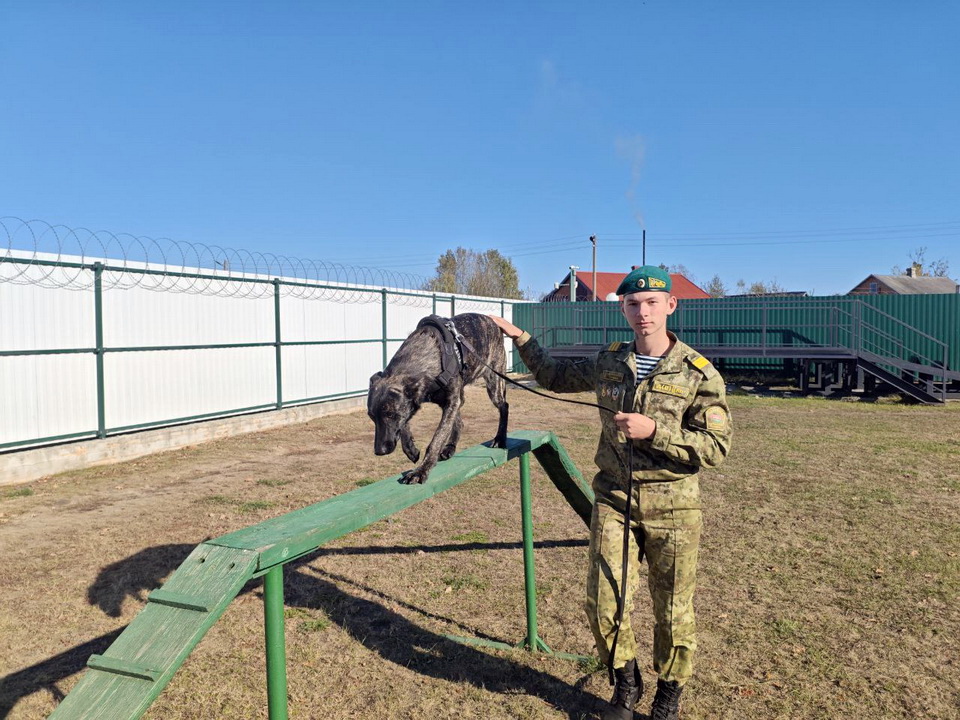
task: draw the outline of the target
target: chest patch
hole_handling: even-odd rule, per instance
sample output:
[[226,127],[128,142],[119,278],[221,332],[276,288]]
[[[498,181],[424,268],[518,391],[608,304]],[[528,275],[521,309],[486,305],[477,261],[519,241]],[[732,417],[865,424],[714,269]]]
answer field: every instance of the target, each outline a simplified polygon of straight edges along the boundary
[[726,429],[728,420],[727,414],[723,408],[715,406],[707,409],[705,416],[706,425],[707,429],[720,431]]
[[658,392],[667,394],[678,397],[687,397],[690,391],[686,387],[679,385],[667,383],[658,380],[654,380],[651,389],[654,392]]
[[624,379],[624,374],[617,372],[608,370],[603,372],[601,376],[603,380],[611,382],[621,383]]
[[620,385],[605,383],[601,383],[598,389],[598,393],[601,400],[605,399],[613,401],[617,403],[622,392],[622,389]]

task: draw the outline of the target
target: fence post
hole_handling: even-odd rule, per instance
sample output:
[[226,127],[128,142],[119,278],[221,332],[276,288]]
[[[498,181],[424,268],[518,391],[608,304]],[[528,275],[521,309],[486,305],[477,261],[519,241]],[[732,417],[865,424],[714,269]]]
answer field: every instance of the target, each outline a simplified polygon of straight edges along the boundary
[[861,304],[859,300],[854,300],[854,316],[853,339],[854,350],[859,353],[864,349],[862,346],[863,342],[861,308]]
[[274,289],[275,331],[275,359],[276,381],[276,408],[281,409],[283,405],[282,378],[282,357],[281,324],[280,280],[276,278],[273,281]]
[[437,298],[436,293],[432,293],[432,314],[436,315],[436,311],[437,307],[436,308]]
[[602,308],[602,345],[604,348],[608,346],[608,327],[610,322],[608,308],[606,301]]
[[942,379],[941,394],[941,401],[945,403],[947,396],[947,386],[949,381],[947,376],[949,356],[949,345],[944,344],[943,349],[943,362],[941,378]]
[[102,278],[104,264],[97,261],[94,265],[95,332],[96,340],[95,352],[96,360],[96,375],[98,426],[97,438],[106,438],[104,357]]
[[456,297],[455,295],[451,295],[451,317],[454,317],[456,314]]
[[762,355],[766,357],[767,333],[768,311],[766,302],[761,299],[762,316],[761,339]]
[[382,365],[384,370],[387,365],[387,354],[388,356],[387,340],[388,336],[387,331],[387,292],[386,288],[381,289],[382,313]]
[[702,341],[704,318],[703,320],[705,307],[702,305],[698,307],[698,312],[697,339],[697,346],[702,345],[703,339]]
[[283,565],[278,565],[267,572],[264,578],[265,639],[268,701],[268,715],[270,720],[288,720],[285,644],[284,600],[283,587]]

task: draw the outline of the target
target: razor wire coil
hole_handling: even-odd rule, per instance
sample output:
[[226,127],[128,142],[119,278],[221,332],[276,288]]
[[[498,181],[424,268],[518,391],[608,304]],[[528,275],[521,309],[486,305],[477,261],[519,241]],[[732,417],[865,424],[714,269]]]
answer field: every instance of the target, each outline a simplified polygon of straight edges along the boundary
[[346,303],[379,302],[382,289],[402,292],[390,303],[413,306],[430,306],[432,294],[427,278],[410,273],[292,257],[213,245],[69,227],[13,217],[0,217],[0,283],[26,284],[58,289],[89,290],[95,283],[94,263],[104,265],[100,279],[102,290],[140,288],[153,291],[176,292],[246,298],[263,298],[273,295],[279,286],[281,295]]

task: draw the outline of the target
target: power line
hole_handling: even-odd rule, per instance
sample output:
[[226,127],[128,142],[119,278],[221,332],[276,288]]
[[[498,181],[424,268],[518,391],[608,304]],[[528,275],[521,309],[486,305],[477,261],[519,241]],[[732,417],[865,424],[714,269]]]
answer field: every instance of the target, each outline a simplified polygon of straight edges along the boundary
[[[659,239],[692,239],[738,237],[773,237],[827,235],[846,233],[852,233],[857,234],[870,233],[908,232],[938,229],[950,229],[943,226],[954,226],[954,229],[960,229],[960,220],[929,223],[922,223],[876,226],[868,226],[803,230],[734,231],[702,233],[704,232],[663,234]],[[640,235],[634,231],[630,233],[599,233],[601,237],[623,239],[640,239]]]
[[[800,230],[780,230],[704,233],[673,233],[648,238],[648,243],[658,248],[732,247],[794,245],[920,240],[932,238],[960,236],[960,220],[939,222]],[[500,251],[505,257],[514,258],[565,253],[579,249],[587,250],[589,246],[589,234],[583,233],[542,240],[530,240],[514,242],[499,241]],[[393,267],[432,267],[443,253],[413,257],[408,254],[376,257],[378,264],[386,263]],[[606,247],[617,250],[638,246],[642,239],[641,235],[629,233],[602,233],[596,233]],[[855,237],[833,237],[842,234],[859,236]],[[362,259],[368,263],[371,259],[369,255]]]
[[[661,248],[712,247],[724,248],[734,246],[773,245],[793,245],[856,242],[877,242],[894,240],[898,241],[924,239],[939,237],[960,237],[960,229],[956,232],[893,237],[878,237],[842,238],[824,239],[778,240],[734,242],[729,241],[705,242],[671,242],[667,240],[656,240],[651,243]],[[634,244],[621,241],[611,241],[607,243],[616,247],[627,247]]]

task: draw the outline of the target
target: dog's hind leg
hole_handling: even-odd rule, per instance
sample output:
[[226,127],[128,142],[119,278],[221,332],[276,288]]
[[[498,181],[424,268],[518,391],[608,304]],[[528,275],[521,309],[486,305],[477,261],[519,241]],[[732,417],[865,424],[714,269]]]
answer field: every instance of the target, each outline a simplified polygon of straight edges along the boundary
[[439,455],[439,460],[443,461],[448,459],[456,453],[456,449],[460,436],[463,425],[462,417],[459,412],[455,418],[450,434],[449,440],[442,450]]
[[495,448],[506,448],[507,430],[509,410],[509,406],[506,400],[506,382],[501,378],[488,370],[485,378],[488,396],[492,403],[499,409],[499,421],[497,433],[494,439],[490,441],[489,446]]
[[411,432],[408,426],[404,425],[400,431],[400,439],[402,448],[404,453],[410,461],[416,463],[420,457],[420,451],[417,447]]

